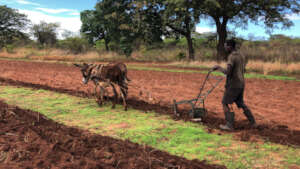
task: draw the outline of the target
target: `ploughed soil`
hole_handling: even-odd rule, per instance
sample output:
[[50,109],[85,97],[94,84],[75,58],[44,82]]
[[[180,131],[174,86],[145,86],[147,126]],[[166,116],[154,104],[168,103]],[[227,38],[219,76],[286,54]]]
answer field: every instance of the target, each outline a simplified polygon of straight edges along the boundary
[[[245,102],[252,111],[258,124],[258,128],[252,128],[247,125],[247,120],[241,111],[234,104],[232,108],[235,113],[236,123],[235,125],[236,129],[234,133],[237,138],[244,141],[259,141],[262,139],[276,143],[300,146],[300,82],[258,79],[246,79]],[[203,83],[206,75],[197,73],[181,73],[150,71],[146,71],[128,70],[128,76],[131,80],[129,87],[128,105],[131,107],[146,111],[151,110],[161,113],[173,115],[172,105],[175,98],[177,101],[195,98],[199,92],[199,89]],[[0,82],[12,85],[40,88],[85,97],[93,97],[94,86],[91,82],[87,85],[83,85],[81,81],[82,77],[80,70],[74,66],[69,66],[61,64],[36,62],[29,62],[0,60]],[[216,88],[213,92],[209,94],[205,101],[205,107],[209,112],[203,123],[207,125],[210,132],[217,132],[221,134],[223,133],[217,129],[219,125],[225,122],[221,102],[224,90],[224,79]],[[185,112],[190,109],[189,105],[179,106],[181,112]],[[206,89],[209,89],[211,84],[215,83],[216,79],[211,79],[206,84]],[[174,118],[183,118],[189,121],[189,117],[183,113],[181,117],[174,116]]]
[[195,160],[191,161],[183,158],[171,155],[165,152],[159,151],[147,146],[143,146],[127,141],[118,140],[108,137],[90,133],[86,131],[75,128],[68,127],[51,120],[39,113],[10,106],[1,101],[0,102],[0,168],[60,168],[120,168],[193,168],[198,169],[227,168],[223,166],[213,165],[208,165],[203,161]]

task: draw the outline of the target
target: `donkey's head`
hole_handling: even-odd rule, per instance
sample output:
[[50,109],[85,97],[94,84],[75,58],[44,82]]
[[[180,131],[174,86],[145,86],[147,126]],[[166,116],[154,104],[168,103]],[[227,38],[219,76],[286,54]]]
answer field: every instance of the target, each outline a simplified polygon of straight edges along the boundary
[[94,65],[90,64],[83,63],[82,65],[78,64],[74,64],[75,66],[80,68],[83,78],[82,81],[84,84],[87,84],[91,77],[91,73],[93,68],[93,66]]

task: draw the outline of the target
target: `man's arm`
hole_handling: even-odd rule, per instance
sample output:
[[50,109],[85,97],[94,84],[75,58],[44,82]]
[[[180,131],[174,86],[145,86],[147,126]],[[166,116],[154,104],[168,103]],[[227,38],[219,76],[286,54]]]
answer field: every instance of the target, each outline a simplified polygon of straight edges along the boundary
[[232,70],[232,65],[231,64],[227,64],[227,68],[226,69],[218,65],[216,65],[211,69],[214,71],[218,70],[219,71],[225,74],[226,75],[227,75],[231,74]]
[[226,75],[231,75],[233,67],[233,66],[235,63],[235,59],[234,54],[233,56],[232,54],[228,56],[227,66],[228,67],[224,68],[218,65],[215,65],[212,69],[213,71],[218,70],[225,74]]

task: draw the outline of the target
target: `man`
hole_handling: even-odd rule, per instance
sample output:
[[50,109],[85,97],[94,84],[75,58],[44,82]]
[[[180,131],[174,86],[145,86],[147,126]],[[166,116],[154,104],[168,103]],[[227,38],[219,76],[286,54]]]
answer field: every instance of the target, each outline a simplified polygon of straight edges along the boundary
[[255,120],[249,108],[245,104],[243,99],[245,84],[244,76],[245,70],[246,60],[244,56],[239,53],[236,49],[236,43],[234,39],[228,40],[225,44],[225,49],[227,53],[225,59],[227,62],[227,67],[226,69],[216,64],[212,69],[213,71],[218,70],[224,73],[226,76],[225,92],[222,100],[223,110],[225,115],[226,125],[221,124],[220,127],[223,130],[229,130],[229,131],[234,129],[234,112],[230,112],[229,104],[233,104],[235,102],[238,107],[243,109],[245,115],[249,121],[250,125],[254,127],[256,124]]

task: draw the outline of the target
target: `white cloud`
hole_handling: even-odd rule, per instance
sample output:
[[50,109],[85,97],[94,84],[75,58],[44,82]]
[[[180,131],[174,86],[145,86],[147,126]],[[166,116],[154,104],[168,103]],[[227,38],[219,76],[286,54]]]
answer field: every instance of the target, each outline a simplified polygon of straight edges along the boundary
[[300,13],[296,14],[298,13],[296,13],[288,15],[285,17],[291,20],[300,20]]
[[69,15],[78,16],[80,15],[80,12],[73,12],[69,13]]
[[77,10],[69,9],[62,9],[64,8],[60,9],[56,9],[44,8],[35,8],[35,9],[48,13],[55,14],[67,12],[72,12],[73,13],[77,12],[78,14]]
[[[60,28],[61,30],[65,29],[76,33],[80,31],[81,25],[82,24],[79,16],[67,17],[54,16],[48,15],[38,11],[22,10],[20,8],[19,12],[22,13],[26,14],[28,17],[32,22],[32,23],[37,24],[41,22],[39,21],[44,21],[48,23],[58,23],[60,24]],[[61,34],[61,31],[60,32]]]
[[215,28],[203,27],[201,27],[197,26],[196,28],[196,32],[201,33],[210,32],[214,32],[217,30]]
[[40,4],[32,2],[25,0],[16,0],[14,1],[20,4],[31,5],[37,6],[40,6]]

